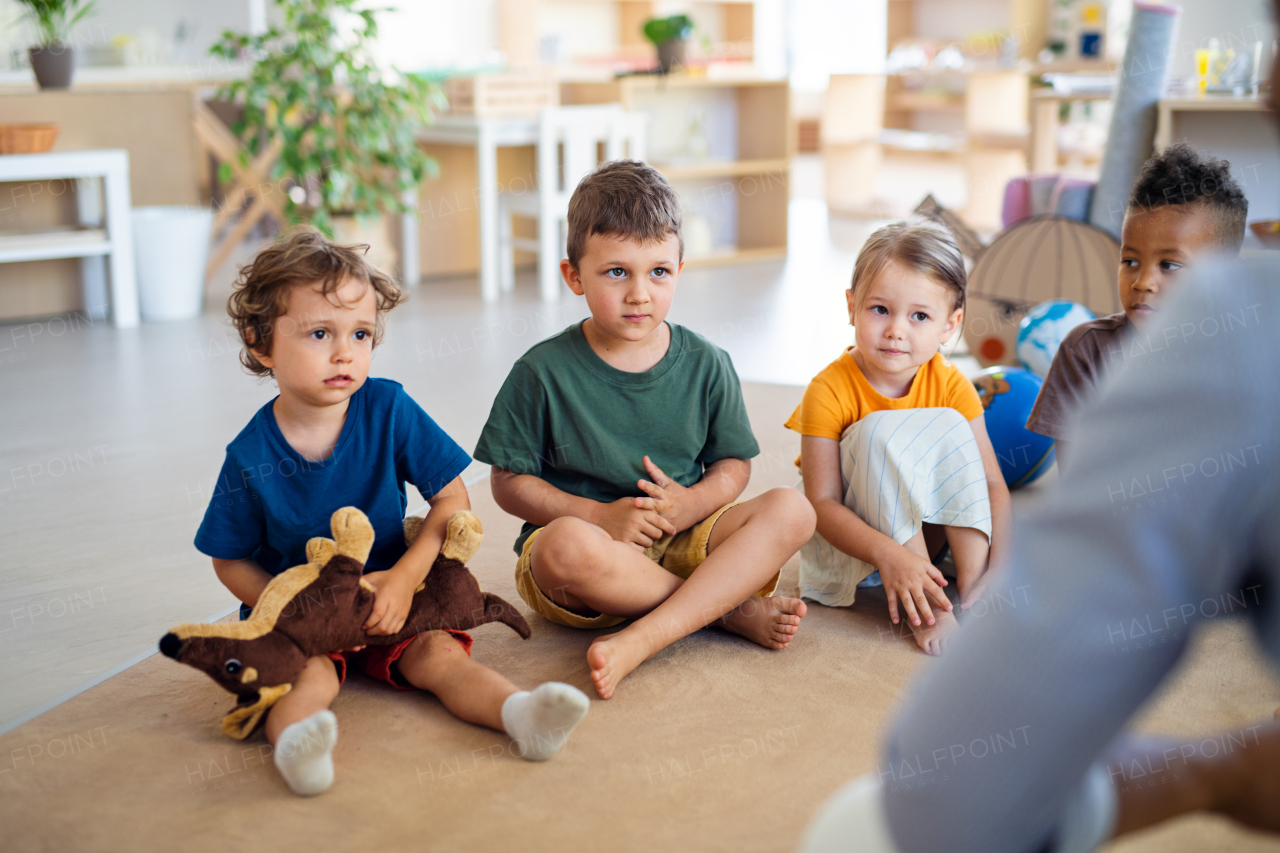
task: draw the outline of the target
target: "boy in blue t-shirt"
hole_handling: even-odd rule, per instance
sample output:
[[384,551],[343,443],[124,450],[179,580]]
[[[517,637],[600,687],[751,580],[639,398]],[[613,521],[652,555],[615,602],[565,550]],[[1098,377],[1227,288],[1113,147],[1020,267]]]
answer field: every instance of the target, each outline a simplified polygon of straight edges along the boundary
[[[460,475],[470,462],[468,455],[393,381],[368,377],[371,353],[381,334],[383,315],[405,298],[390,278],[366,262],[357,247],[335,246],[313,229],[300,229],[260,253],[242,273],[227,307],[244,345],[240,360],[251,373],[275,378],[280,395],[261,409],[229,446],[213,497],[196,537],[196,547],[211,558],[220,581],[243,602],[240,615],[245,618],[273,576],[304,562],[306,541],[328,535],[331,513],[344,506],[356,506],[368,516],[377,535],[364,571],[377,596],[364,630],[373,635],[397,634],[404,625],[415,589],[425,579],[442,545],[449,516],[471,505]],[[471,638],[461,631],[428,631],[395,645],[363,647],[311,659],[289,693],[270,708],[265,727],[279,770],[291,789],[301,795],[319,794],[332,785],[336,719],[328,709],[345,677],[348,661],[397,689],[429,689],[460,719],[502,731],[524,744],[524,758],[543,761],[555,754],[588,710],[587,696],[567,684],[549,682],[528,693],[469,657]],[[405,546],[403,531],[407,481],[427,497],[431,508],[413,545]]]

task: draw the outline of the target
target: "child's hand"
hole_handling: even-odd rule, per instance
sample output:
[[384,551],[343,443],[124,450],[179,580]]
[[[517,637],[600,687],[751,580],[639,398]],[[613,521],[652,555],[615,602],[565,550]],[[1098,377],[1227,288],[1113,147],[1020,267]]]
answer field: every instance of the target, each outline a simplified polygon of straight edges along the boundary
[[667,476],[645,455],[643,459],[643,464],[653,481],[639,480],[638,485],[649,497],[635,499],[635,505],[640,508],[656,512],[673,525],[676,531],[686,529],[696,523],[697,519],[685,518],[687,507],[686,495],[689,490]]
[[367,573],[364,578],[375,590],[375,600],[373,608],[362,628],[370,635],[390,635],[398,633],[403,627],[411,608],[413,595],[417,584],[413,584],[401,573],[389,571]]
[[929,598],[941,609],[951,612],[952,606],[941,587],[948,583],[939,570],[922,557],[904,546],[897,545],[877,565],[887,596],[891,620],[896,625],[899,621],[898,606],[899,602],[912,625],[920,626],[922,617],[928,625],[935,625],[935,620],[929,602]]
[[635,545],[642,549],[650,547],[654,542],[666,535],[675,535],[675,527],[659,513],[653,510],[641,508],[636,504],[643,499],[627,497],[610,503],[598,503],[598,508],[592,521],[607,532],[614,540]]

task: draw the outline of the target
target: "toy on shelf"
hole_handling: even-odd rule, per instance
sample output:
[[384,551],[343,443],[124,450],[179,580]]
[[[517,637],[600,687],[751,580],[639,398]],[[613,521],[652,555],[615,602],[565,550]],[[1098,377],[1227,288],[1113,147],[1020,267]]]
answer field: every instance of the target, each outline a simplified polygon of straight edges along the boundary
[[[308,563],[282,572],[267,585],[247,621],[180,625],[162,637],[159,644],[162,654],[207,673],[214,681],[239,699],[237,705],[222,721],[222,731],[232,738],[243,739],[256,729],[271,706],[289,691],[310,657],[366,645],[390,645],[431,630],[463,631],[488,622],[502,622],[527,640],[532,632],[521,614],[501,598],[483,591],[464,563],[477,552],[484,533],[477,517],[466,510],[450,516],[443,546],[425,580],[416,590],[402,631],[391,635],[367,635],[362,627],[374,605],[375,588],[363,578],[364,565],[374,541],[374,531],[365,514],[354,507],[338,509],[331,518],[332,540],[316,537],[306,544]],[[405,518],[405,541],[412,542],[422,526],[421,517]]]
[[1061,60],[1100,59],[1103,55],[1107,16],[1106,6],[1098,0],[1052,0],[1048,25],[1047,48],[1054,58]]
[[1041,379],[1029,371],[1015,367],[992,367],[972,378],[984,408],[984,421],[1003,476],[1009,489],[1016,489],[1035,481],[1050,468],[1054,460],[1054,439],[1026,430],[1025,425],[1042,385]]
[[1063,340],[1076,326],[1095,318],[1094,313],[1084,306],[1069,300],[1057,299],[1044,302],[1029,311],[1019,324],[1016,351],[1019,361],[1028,369],[1042,379],[1046,377],[1053,360]]

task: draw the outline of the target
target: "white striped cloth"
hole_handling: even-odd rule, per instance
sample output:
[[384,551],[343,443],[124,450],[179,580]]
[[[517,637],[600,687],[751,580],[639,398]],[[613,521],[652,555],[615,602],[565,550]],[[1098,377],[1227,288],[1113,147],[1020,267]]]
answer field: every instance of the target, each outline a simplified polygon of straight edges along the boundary
[[[971,426],[956,409],[938,408],[875,411],[850,426],[841,437],[840,454],[844,504],[875,529],[902,545],[912,538],[925,522],[945,526],[976,528],[991,536],[991,514],[983,462]],[[857,586],[876,571],[876,567],[838,550],[817,533],[801,550],[800,595],[830,606],[846,606],[854,603]]]

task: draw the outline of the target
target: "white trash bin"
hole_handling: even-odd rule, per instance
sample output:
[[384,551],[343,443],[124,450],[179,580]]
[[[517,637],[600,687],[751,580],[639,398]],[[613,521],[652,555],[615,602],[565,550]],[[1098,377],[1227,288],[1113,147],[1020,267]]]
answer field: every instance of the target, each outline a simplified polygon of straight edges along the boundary
[[203,306],[203,287],[209,252],[213,219],[213,211],[193,206],[155,206],[132,209],[132,220],[136,270],[142,319],[148,321],[162,321],[188,319],[199,316]]

